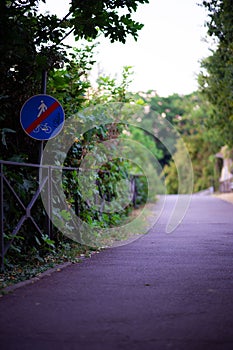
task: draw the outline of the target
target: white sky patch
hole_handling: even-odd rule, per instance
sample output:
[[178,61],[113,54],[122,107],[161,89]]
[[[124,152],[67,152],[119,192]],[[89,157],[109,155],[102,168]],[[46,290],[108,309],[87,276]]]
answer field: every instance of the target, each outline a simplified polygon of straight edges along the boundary
[[[173,93],[185,94],[193,92],[198,89],[197,76],[200,70],[200,60],[210,54],[208,49],[209,45],[203,40],[206,36],[206,29],[204,26],[207,16],[206,10],[196,4],[202,0],[151,0],[149,4],[139,5],[137,12],[133,16],[134,19],[144,24],[144,28],[139,32],[138,42],[129,37],[126,44],[117,43],[111,44],[109,40],[103,37],[99,38],[100,44],[97,48],[98,53],[95,57],[97,61],[92,73],[92,80],[96,79],[98,74],[105,74],[113,76],[120,76],[123,66],[133,66],[134,73],[133,77],[133,81],[130,88],[133,91],[142,91],[155,90],[162,96],[166,96]],[[48,10],[52,13],[56,13],[61,18],[65,16],[69,10],[69,5],[68,1],[60,0],[47,0],[45,6],[44,4],[40,7],[42,11]],[[65,42],[78,47],[71,35]]]

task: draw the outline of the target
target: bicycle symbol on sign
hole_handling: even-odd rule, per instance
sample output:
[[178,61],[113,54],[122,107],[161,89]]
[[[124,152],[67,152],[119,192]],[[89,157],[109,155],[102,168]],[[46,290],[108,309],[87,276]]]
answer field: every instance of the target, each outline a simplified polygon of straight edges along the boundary
[[43,124],[39,124],[33,131],[34,133],[38,133],[40,130],[43,131],[48,134],[52,132],[52,128],[47,124],[49,123],[45,123]]
[[[38,133],[40,130],[46,133],[47,134],[51,133],[52,132],[52,128],[47,124],[49,123],[45,123],[43,124],[39,124],[33,131],[34,133]],[[47,110],[47,107],[43,100],[41,100],[41,103],[39,107],[38,108],[39,112],[37,116],[37,118],[43,113]]]

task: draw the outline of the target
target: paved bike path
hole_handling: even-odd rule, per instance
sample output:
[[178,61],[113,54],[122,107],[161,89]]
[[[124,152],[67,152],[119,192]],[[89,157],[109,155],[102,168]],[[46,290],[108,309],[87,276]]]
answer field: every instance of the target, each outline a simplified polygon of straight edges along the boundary
[[121,350],[228,350],[233,349],[233,205],[212,197],[193,196],[190,207],[181,225],[171,234],[166,234],[164,230],[167,218],[174,205],[175,196],[169,196],[163,215],[158,225],[146,235],[132,243],[116,248],[105,250],[80,264],[72,265],[61,271],[44,278],[35,283],[18,289],[0,299],[0,349],[5,350]]

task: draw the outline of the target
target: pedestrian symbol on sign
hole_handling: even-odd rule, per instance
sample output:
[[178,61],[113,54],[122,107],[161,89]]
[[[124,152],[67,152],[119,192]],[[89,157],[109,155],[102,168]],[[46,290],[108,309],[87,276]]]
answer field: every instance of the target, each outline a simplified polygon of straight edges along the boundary
[[38,108],[39,112],[37,116],[38,117],[44,112],[47,110],[47,106],[45,104],[43,100],[41,100],[41,103],[39,107]]

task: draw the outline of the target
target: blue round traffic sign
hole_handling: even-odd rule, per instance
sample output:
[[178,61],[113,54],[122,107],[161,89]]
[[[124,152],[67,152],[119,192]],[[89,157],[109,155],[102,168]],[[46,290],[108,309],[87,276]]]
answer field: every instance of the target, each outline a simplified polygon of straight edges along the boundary
[[23,106],[20,113],[20,120],[22,127],[27,134],[31,137],[38,140],[47,140],[53,138],[59,134],[63,127],[65,118],[64,111],[61,105],[54,97],[44,94],[42,94],[33,96],[26,101]]

